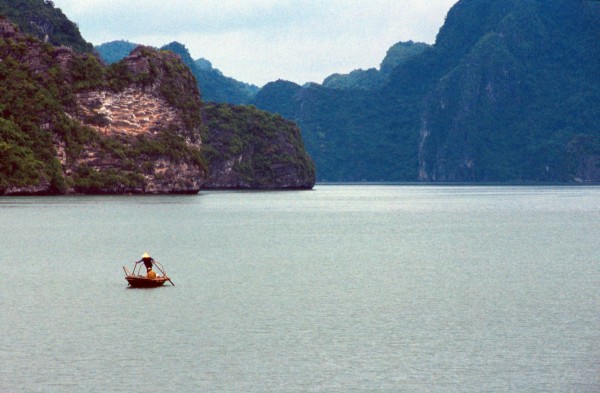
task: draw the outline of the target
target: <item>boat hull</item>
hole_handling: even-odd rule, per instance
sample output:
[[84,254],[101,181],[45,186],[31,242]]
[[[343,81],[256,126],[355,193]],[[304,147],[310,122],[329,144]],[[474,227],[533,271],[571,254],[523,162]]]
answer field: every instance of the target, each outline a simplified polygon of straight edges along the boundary
[[152,279],[151,278],[139,277],[128,276],[124,278],[129,282],[129,285],[133,288],[153,288],[161,286],[169,279],[164,277],[159,277]]

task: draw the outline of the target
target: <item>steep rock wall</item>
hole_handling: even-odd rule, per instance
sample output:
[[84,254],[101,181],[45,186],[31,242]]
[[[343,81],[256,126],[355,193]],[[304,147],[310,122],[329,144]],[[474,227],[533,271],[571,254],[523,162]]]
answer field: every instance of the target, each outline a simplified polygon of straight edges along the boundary
[[0,77],[4,82],[0,87],[0,151],[0,195],[56,194],[69,193],[198,193],[206,175],[206,167],[201,151],[201,103],[195,80],[177,55],[141,46],[120,63],[107,68],[93,55],[78,53],[69,48],[56,47],[20,33],[8,20],[0,18]]
[[[132,173],[142,180],[131,186],[118,185],[109,187],[107,192],[160,193],[197,193],[203,184],[206,171],[199,158],[202,144],[200,136],[201,118],[191,111],[200,112],[201,104],[193,77],[177,56],[168,52],[160,52],[147,47],[139,47],[121,62],[120,70],[130,82],[117,90],[102,86],[98,89],[89,89],[76,94],[76,107],[72,116],[104,137],[132,145],[145,144],[154,145],[133,157],[105,154],[92,146],[87,146],[75,163],[98,171],[116,169],[127,172],[130,167],[136,168]],[[182,156],[175,150],[181,146],[193,153]],[[178,145],[164,146],[168,139],[175,139]],[[187,97],[187,101],[181,101],[172,97]]]
[[280,117],[251,107],[236,106],[225,104],[210,104],[205,107],[205,114],[207,129],[203,137],[206,156],[209,162],[209,173],[205,187],[212,189],[312,189],[315,183],[315,165],[306,152],[299,128],[295,124]]

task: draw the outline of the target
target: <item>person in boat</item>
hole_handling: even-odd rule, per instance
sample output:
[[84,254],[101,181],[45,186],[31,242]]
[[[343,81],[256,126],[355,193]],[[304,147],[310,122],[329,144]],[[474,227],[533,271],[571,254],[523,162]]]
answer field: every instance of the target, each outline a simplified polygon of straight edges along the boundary
[[155,272],[153,271],[151,267],[149,268],[147,268],[147,278],[151,279],[155,279],[157,276]]
[[143,262],[147,270],[152,270],[154,260],[147,252],[143,254],[142,259],[136,262],[136,264],[139,263]]

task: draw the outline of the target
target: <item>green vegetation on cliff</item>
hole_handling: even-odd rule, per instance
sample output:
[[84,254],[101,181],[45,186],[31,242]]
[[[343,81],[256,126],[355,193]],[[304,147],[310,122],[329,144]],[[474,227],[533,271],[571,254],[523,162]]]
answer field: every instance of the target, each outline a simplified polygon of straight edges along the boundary
[[251,106],[237,106],[211,103],[205,106],[206,128],[203,134],[204,150],[211,169],[206,188],[248,188],[261,189],[284,188],[312,188],[315,181],[315,166],[305,151],[300,131],[296,125],[280,116],[259,110]]
[[[63,193],[70,189],[80,192],[110,192],[129,189],[144,189],[143,174],[148,172],[150,163],[160,157],[166,157],[175,161],[187,160],[205,169],[204,161],[199,149],[189,146],[182,135],[167,127],[154,138],[134,138],[119,136],[105,136],[74,119],[70,114],[78,113],[76,94],[94,89],[118,90],[133,85],[151,85],[161,78],[160,91],[166,101],[182,113],[183,125],[196,132],[185,137],[198,140],[202,124],[199,96],[181,93],[191,87],[195,91],[195,81],[178,58],[171,54],[146,51],[140,54],[149,66],[149,72],[137,74],[130,70],[125,62],[106,68],[92,54],[79,54],[70,50],[56,47],[20,33],[7,19],[0,18],[0,147],[3,154],[0,159],[0,195],[10,189],[12,194],[29,193]],[[118,164],[104,170],[90,169],[80,155],[90,148],[105,157],[113,157]],[[59,161],[58,149],[64,149],[64,162]]]
[[377,91],[384,87],[389,81],[389,77],[392,71],[398,66],[427,49],[429,45],[422,43],[416,43],[412,41],[400,42],[390,48],[380,66],[380,70],[373,68],[366,70],[355,70],[348,74],[332,74],[323,81],[322,86],[333,89],[350,90],[357,89],[369,91]]
[[[210,171],[202,147],[209,153],[211,166],[210,181],[215,188],[312,188],[315,179],[314,166],[304,149],[299,129],[288,121],[252,108],[213,105],[203,111],[196,80],[188,67],[194,63],[190,58],[172,52],[185,50],[173,44],[163,50],[138,45],[127,57],[107,67],[93,54],[79,52],[71,47],[56,47],[33,36],[24,34],[6,18],[0,16],[0,152],[0,195],[60,194],[65,193],[196,193]],[[54,10],[53,4],[37,2],[38,6]],[[230,159],[237,160],[232,171],[228,169]],[[21,23],[28,23],[29,18],[21,17]],[[201,138],[202,134],[208,139],[204,144]],[[233,158],[236,151],[244,155]]]
[[[335,89],[317,85],[302,86],[280,81],[267,84],[258,94],[253,104],[262,109],[278,113],[298,123],[303,132],[307,148],[318,168],[319,180],[338,181],[544,182],[599,181],[600,156],[581,146],[600,137],[600,30],[600,7],[597,2],[578,0],[460,0],[450,11],[433,47],[417,47],[413,53],[400,46],[388,52],[388,61],[400,55],[395,61],[381,63],[390,79],[381,88],[353,89],[352,75],[336,81]],[[353,80],[363,84],[365,79]]]
[[[184,63],[187,65],[195,77],[202,95],[203,100],[212,102],[216,102],[236,104],[245,104],[251,101],[260,88],[256,86],[244,83],[223,75],[218,69],[213,68],[211,63],[204,59],[193,60],[187,48],[182,44],[178,42],[172,42],[160,48],[163,50],[169,50],[179,55]],[[106,43],[95,47],[102,59],[109,64],[117,62],[126,57],[138,44],[120,40]]]
[[[0,39],[0,81],[0,144],[5,154],[2,159],[2,171],[0,171],[0,193],[10,185],[25,187],[43,182],[50,182],[50,192],[61,192],[65,190],[65,185],[53,147],[54,135],[50,128],[54,126],[65,141],[68,149],[75,150],[77,145],[91,138],[91,133],[66,116],[63,108],[73,106],[73,88],[65,88],[64,73],[54,62],[55,49],[52,45],[21,36],[10,39]],[[28,61],[31,46],[40,55],[35,57],[35,65]],[[0,23],[9,23],[4,19],[0,19]],[[85,62],[82,57],[76,63]]]
[[37,38],[42,41],[46,41],[55,46],[66,46],[71,48],[76,51],[86,53],[92,53],[94,49],[93,45],[85,41],[82,37],[76,24],[67,19],[60,8],[56,8],[53,1],[49,0],[0,0],[0,15],[4,15],[19,26],[23,33],[29,34]]
[[409,41],[407,42],[399,42],[392,46],[388,51],[380,66],[381,72],[386,75],[390,75],[395,68],[431,47],[424,43]]
[[421,162],[420,168],[425,180],[458,181],[572,181],[577,178],[591,181],[600,179],[586,178],[572,171],[573,157],[568,148],[571,140],[581,133],[596,137],[600,135],[600,107],[594,104],[600,97],[600,49],[597,43],[600,36],[598,26],[592,22],[586,2],[569,0],[536,1],[514,0],[502,2],[460,1],[449,13],[447,22],[440,32],[435,49],[436,62],[430,70],[433,75],[442,75],[429,92],[423,113],[424,128],[429,136],[422,139]]

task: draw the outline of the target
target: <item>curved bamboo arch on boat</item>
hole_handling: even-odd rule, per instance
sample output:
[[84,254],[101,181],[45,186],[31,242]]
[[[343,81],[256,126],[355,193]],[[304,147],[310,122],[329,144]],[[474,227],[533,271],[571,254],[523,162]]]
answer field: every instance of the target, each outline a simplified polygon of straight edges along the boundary
[[175,286],[174,284],[168,276],[167,277],[166,271],[165,271],[163,266],[158,262],[154,260],[153,263],[159,270],[168,281],[174,286]]

